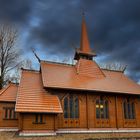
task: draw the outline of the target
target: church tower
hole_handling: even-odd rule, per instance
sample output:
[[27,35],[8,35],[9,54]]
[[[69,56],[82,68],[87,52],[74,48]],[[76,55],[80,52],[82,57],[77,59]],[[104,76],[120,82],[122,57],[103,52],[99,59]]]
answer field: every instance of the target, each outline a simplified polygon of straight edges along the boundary
[[89,39],[88,36],[87,32],[86,23],[84,15],[83,14],[82,20],[81,33],[80,48],[76,50],[75,57],[74,58],[75,60],[79,60],[81,58],[92,60],[92,58],[96,56],[97,55],[93,52],[92,51],[90,47]]
[[90,44],[87,31],[86,23],[84,15],[83,15],[82,19],[81,36],[80,44],[80,48],[77,49],[75,53],[74,59],[77,60],[76,67],[77,74],[79,74],[85,76],[97,78],[102,78],[106,76],[104,74],[98,65],[93,59],[96,55],[91,49],[90,46]]

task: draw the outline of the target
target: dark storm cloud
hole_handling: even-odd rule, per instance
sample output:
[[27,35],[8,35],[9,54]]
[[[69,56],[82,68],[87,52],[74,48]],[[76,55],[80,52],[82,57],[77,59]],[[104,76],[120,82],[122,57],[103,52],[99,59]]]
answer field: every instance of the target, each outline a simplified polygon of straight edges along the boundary
[[97,52],[102,53],[109,54],[110,56],[107,61],[115,61],[123,63],[128,65],[129,74],[132,77],[137,81],[140,79],[140,31],[140,11],[139,4],[140,6],[140,1],[136,0],[135,2],[130,0],[126,1],[122,1],[120,0],[116,1],[114,0],[114,1],[107,3],[103,3],[98,6],[102,7],[99,12],[99,14],[97,11],[97,13],[94,24],[95,29],[95,33],[93,32],[92,31],[91,35],[94,39],[94,43],[97,44],[97,49],[96,47]]
[[29,13],[31,12],[32,6],[31,8],[32,2],[31,4],[32,0],[0,0],[0,20],[9,21],[15,23],[22,23],[20,24],[27,22],[29,18]]
[[[80,14],[81,10],[79,5],[76,2],[72,1],[63,1],[65,0],[55,1],[53,0],[48,3],[46,1],[45,4],[41,0],[39,4],[37,3],[39,10],[38,14],[35,16],[40,18],[41,17],[39,26],[31,29],[31,38],[32,38],[36,41],[41,42],[44,49],[51,50],[52,52],[59,53],[64,53],[62,54],[68,53],[72,51],[72,47],[69,47],[74,43],[78,44],[79,43],[80,29],[80,24],[81,18]],[[42,10],[42,6],[43,4],[43,8]]]
[[140,4],[140,0],[76,0],[71,0],[69,1],[63,0],[15,0],[0,0],[0,19],[5,19],[14,22],[18,23],[25,28],[28,33],[27,44],[25,48],[28,48],[32,46],[36,47],[39,46],[44,51],[49,52],[53,54],[66,56],[72,56],[74,51],[72,47],[73,42],[78,46],[80,41],[81,17],[81,12],[83,7],[86,12],[86,18],[88,30],[91,46],[99,55],[109,55],[102,61],[106,62],[111,60],[112,62],[115,61],[128,65],[128,72],[130,76],[137,81],[140,80],[140,66],[139,62],[140,58],[140,10],[139,6]]

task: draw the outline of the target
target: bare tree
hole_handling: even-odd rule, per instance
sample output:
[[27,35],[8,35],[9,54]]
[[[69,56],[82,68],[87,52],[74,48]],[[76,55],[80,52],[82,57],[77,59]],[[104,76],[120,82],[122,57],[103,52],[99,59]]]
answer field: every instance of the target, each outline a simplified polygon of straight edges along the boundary
[[2,88],[5,83],[5,78],[7,73],[14,68],[19,64],[19,57],[20,55],[19,50],[16,45],[17,41],[18,33],[17,35],[17,30],[12,26],[8,24],[1,24],[0,27],[0,89]]
[[7,79],[6,82],[7,83],[10,81],[17,84],[19,83],[21,76],[21,70],[22,68],[27,69],[33,70],[33,65],[31,60],[30,59],[26,59],[20,63],[14,70],[6,75],[5,79]]
[[33,65],[31,60],[29,59],[27,59],[23,61],[22,62],[19,68],[21,69],[21,68],[33,70]]

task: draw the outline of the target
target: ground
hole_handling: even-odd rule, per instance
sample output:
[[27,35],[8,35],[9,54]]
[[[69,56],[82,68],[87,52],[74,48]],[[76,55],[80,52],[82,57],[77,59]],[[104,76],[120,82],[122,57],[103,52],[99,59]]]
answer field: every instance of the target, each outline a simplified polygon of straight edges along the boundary
[[66,134],[54,136],[40,137],[20,137],[14,132],[0,132],[0,140],[39,140],[37,139],[42,140],[110,140],[108,139],[113,140],[140,140],[140,133],[114,133],[98,134]]

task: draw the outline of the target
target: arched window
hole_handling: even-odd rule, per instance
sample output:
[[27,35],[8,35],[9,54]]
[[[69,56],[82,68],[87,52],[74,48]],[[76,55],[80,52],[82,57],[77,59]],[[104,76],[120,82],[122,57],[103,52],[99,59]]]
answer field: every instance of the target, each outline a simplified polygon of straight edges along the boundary
[[79,118],[79,101],[77,96],[70,95],[64,98],[64,118]]
[[102,118],[100,119],[108,119],[109,117],[109,113],[108,100],[103,98],[104,97],[101,97],[97,99],[96,102],[96,118],[98,119]]
[[65,97],[64,102],[64,118],[68,118],[68,97]]
[[123,103],[124,117],[126,119],[135,119],[135,105],[133,101],[132,101],[128,98],[129,99],[125,99]]

